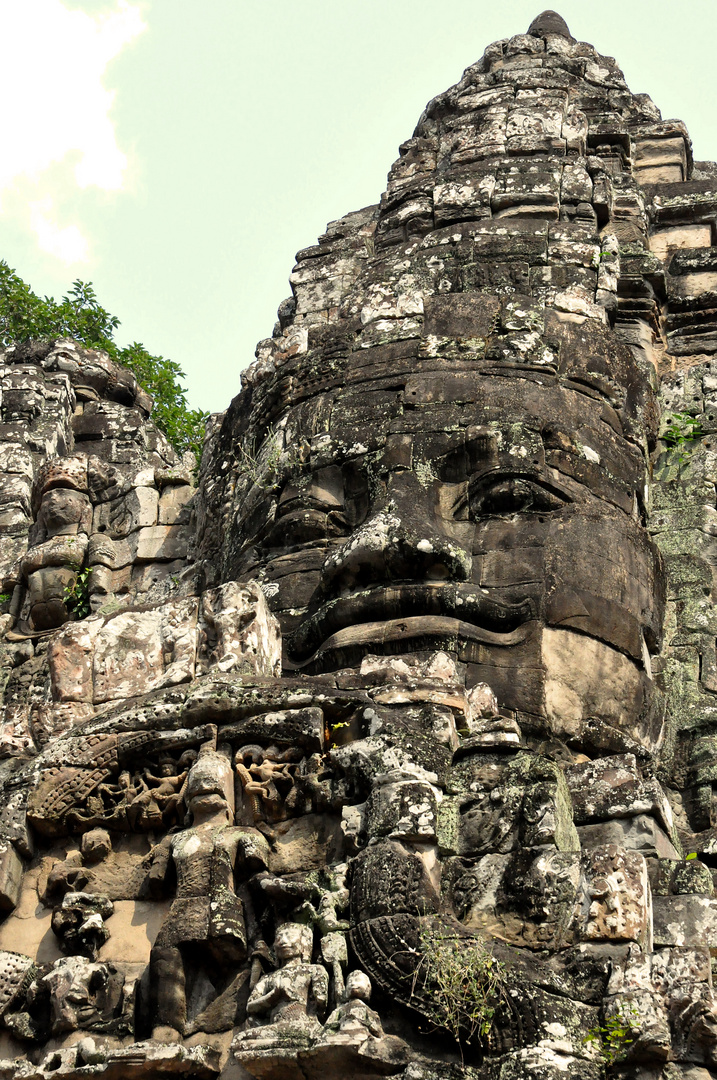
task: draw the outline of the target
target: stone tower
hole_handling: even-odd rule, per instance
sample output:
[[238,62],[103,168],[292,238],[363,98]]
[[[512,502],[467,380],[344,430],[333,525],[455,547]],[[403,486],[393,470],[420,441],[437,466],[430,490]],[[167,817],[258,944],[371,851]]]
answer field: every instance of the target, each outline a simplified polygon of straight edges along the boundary
[[717,1075],[717,1017],[709,951],[717,947],[717,707],[716,506],[717,164],[693,162],[686,128],[628,89],[616,62],[573,38],[561,16],[547,10],[522,34],[492,44],[456,85],[429,103],[392,169],[380,202],[330,224],[316,246],[300,251],[272,337],[260,342],[240,393],[210,427],[197,483],[150,422],[151,403],[126,372],[68,340],[19,346],[2,355],[0,450],[2,753],[0,782],[0,1075],[8,1079],[104,1077],[306,1080],[395,1076],[403,1080],[706,1080]]

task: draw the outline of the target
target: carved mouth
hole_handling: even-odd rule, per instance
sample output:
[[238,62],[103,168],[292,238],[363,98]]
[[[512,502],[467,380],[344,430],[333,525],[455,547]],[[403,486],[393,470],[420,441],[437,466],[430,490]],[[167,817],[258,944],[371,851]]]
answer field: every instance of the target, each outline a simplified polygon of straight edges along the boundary
[[524,639],[528,623],[536,617],[535,604],[529,597],[517,603],[506,603],[485,595],[477,587],[463,583],[425,583],[382,585],[331,600],[306,619],[287,640],[289,659],[286,666],[292,669],[304,668],[330,653],[391,642],[406,642],[415,638],[469,640],[489,644],[512,645]]

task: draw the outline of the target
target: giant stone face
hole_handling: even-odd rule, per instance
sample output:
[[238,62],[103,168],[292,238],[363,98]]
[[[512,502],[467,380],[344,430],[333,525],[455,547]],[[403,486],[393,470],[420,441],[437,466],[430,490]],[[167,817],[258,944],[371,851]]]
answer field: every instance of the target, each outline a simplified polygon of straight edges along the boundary
[[357,372],[349,362],[333,373],[336,386],[328,393],[310,393],[285,413],[281,428],[269,427],[265,448],[286,432],[288,463],[270,492],[259,484],[238,510],[231,542],[239,552],[235,572],[259,577],[268,585],[285,634],[285,670],[313,674],[359,666],[364,655],[447,652],[466,667],[468,685],[487,681],[502,707],[520,712],[527,727],[580,742],[588,717],[622,729],[650,745],[661,729],[651,696],[650,655],[658,646],[662,613],[660,561],[644,527],[647,451],[654,409],[648,377],[629,351],[608,329],[541,310],[531,298],[477,296],[445,295],[427,302],[422,341],[407,343],[397,359],[389,346],[366,349]]

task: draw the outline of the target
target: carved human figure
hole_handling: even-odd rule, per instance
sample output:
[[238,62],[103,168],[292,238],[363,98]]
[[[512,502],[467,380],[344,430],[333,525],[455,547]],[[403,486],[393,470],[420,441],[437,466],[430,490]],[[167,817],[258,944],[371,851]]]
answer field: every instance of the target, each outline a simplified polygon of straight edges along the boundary
[[137,778],[138,794],[133,797],[126,807],[128,824],[132,830],[145,830],[167,828],[177,821],[184,801],[190,764],[196,759],[196,752],[189,750],[182,755],[178,763],[169,755],[160,759],[157,776],[147,767]]
[[19,630],[30,634],[43,632],[60,625],[69,618],[76,604],[77,595],[76,588],[77,575],[85,560],[92,521],[92,508],[87,491],[87,470],[86,459],[79,457],[56,458],[42,468],[36,480],[33,498],[35,521],[30,534],[30,546],[20,563],[27,590],[27,622],[20,625]]
[[247,1003],[248,1029],[238,1034],[233,1043],[234,1051],[240,1053],[245,1046],[250,1051],[259,1045],[268,1046],[292,1033],[309,1041],[320,1032],[320,1020],[327,1006],[329,983],[328,973],[322,965],[310,962],[313,944],[313,931],[309,926],[297,923],[284,923],[276,932],[274,949],[279,968],[261,977],[252,991]]
[[95,962],[98,952],[110,936],[109,928],[105,925],[106,921],[113,913],[114,906],[107,896],[98,893],[70,892],[64,896],[61,904],[53,912],[51,928],[59,940],[62,951],[70,955],[82,955]]
[[47,878],[46,895],[50,898],[70,892],[82,892],[86,889],[91,892],[92,868],[108,856],[112,849],[111,837],[106,829],[96,828],[82,834],[79,850],[71,851],[65,859],[54,864]]
[[84,957],[72,956],[55,963],[50,972],[41,979],[38,994],[44,989],[49,990],[51,1011],[51,1030],[54,1035],[77,1030],[85,1030],[121,1034],[126,1034],[132,1030],[133,999],[124,996],[125,978],[111,963],[93,963]]
[[282,751],[276,745],[265,748],[248,744],[236,752],[235,766],[243,788],[250,804],[255,821],[278,821],[289,815],[295,805],[297,794],[294,775],[296,762],[301,759],[301,752],[293,747]]
[[[249,873],[265,868],[267,842],[252,830],[233,826],[233,773],[228,758],[205,745],[190,770],[186,787],[186,800],[191,826],[169,837],[156,848],[149,880],[156,894],[163,892],[170,868],[176,875],[176,891],[169,913],[155,941],[150,959],[150,988],[155,1037],[167,1042],[180,1037],[201,1022],[201,1013],[231,988],[247,957],[247,923],[244,905],[235,889],[235,872]],[[193,969],[196,961],[213,982],[213,991],[194,996],[194,1015],[188,1013]],[[233,1018],[230,1014],[227,1026],[231,1027]]]
[[68,816],[68,820],[74,828],[102,829],[106,826],[113,827],[127,827],[127,812],[129,807],[141,791],[136,778],[128,769],[122,769],[118,776],[101,781],[93,793],[89,795],[84,806],[80,809],[73,809]]
[[353,1041],[362,1041],[369,1037],[382,1038],[384,1033],[380,1018],[376,1012],[369,1007],[372,988],[370,979],[364,972],[356,970],[348,975],[343,995],[343,1002],[330,1015],[324,1024],[323,1039],[341,1038]]

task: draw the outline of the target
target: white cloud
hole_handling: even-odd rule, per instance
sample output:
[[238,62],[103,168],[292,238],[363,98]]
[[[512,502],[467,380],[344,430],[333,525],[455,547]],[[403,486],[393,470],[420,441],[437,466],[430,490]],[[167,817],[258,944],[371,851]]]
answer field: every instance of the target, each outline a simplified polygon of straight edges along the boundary
[[17,209],[19,195],[27,210],[27,222],[43,250],[68,263],[88,258],[88,245],[77,223],[57,224],[55,206],[81,189],[93,186],[108,192],[122,190],[128,160],[117,144],[110,112],[115,94],[104,87],[103,77],[108,64],[125,46],[146,28],[137,5],[126,0],[108,0],[101,14],[91,15],[71,9],[71,0],[0,0],[0,39],[3,43],[3,93],[0,99],[0,211],[4,195],[12,193],[13,210]]
[[36,235],[41,249],[69,266],[88,261],[88,242],[77,225],[61,227],[49,216],[54,209],[52,201],[49,197],[39,202],[30,204],[31,222],[32,228]]

